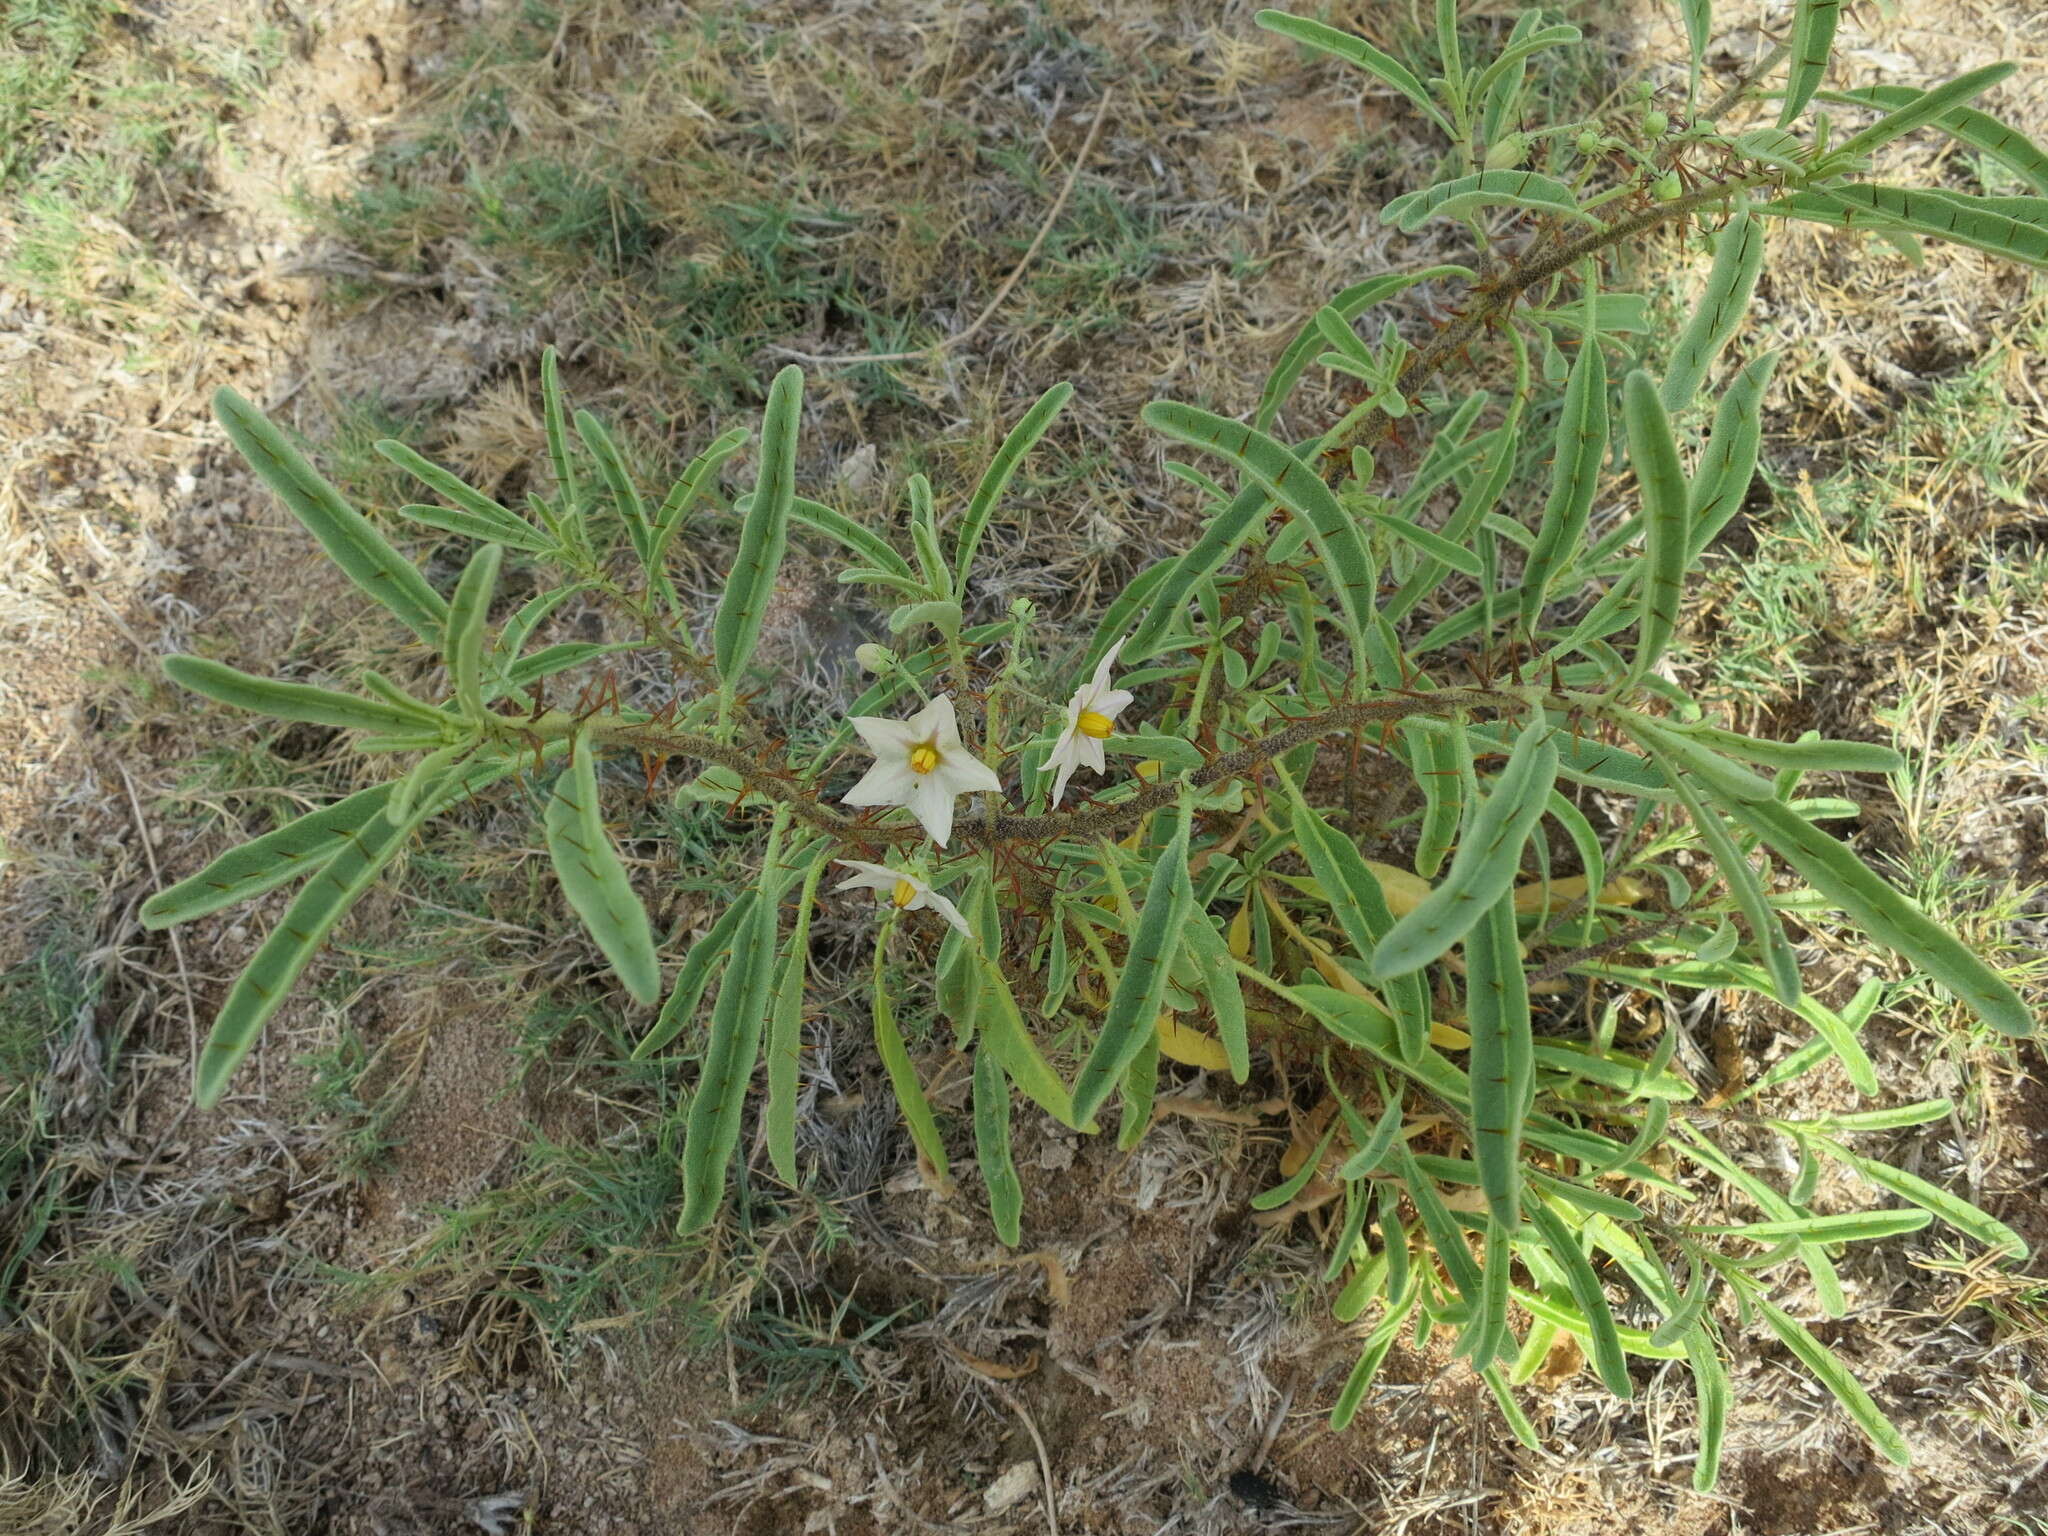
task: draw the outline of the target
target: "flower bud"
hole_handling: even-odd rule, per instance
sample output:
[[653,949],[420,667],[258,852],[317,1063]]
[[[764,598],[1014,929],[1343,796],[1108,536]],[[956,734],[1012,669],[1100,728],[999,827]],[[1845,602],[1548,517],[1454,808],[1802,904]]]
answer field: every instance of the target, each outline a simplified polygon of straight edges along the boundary
[[858,646],[854,653],[856,662],[866,672],[879,674],[896,665],[897,657],[891,649],[878,643],[868,642]]
[[1527,137],[1519,132],[1508,134],[1489,148],[1484,160],[1484,170],[1507,170],[1519,167],[1524,159],[1527,151]]

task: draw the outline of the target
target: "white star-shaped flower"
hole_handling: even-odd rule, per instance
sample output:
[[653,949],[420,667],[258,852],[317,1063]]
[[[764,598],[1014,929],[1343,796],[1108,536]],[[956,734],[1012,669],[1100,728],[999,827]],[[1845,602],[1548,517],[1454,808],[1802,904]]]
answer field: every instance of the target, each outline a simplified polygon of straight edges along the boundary
[[877,717],[851,717],[850,722],[878,761],[841,801],[855,807],[898,805],[907,807],[939,846],[944,848],[951,833],[956,796],[979,791],[1000,792],[1001,785],[996,773],[966,750],[959,733],[954,706],[949,695],[941,694],[908,720],[900,721]]
[[907,911],[925,909],[933,910],[964,936],[972,939],[973,935],[963,915],[953,903],[939,894],[925,881],[917,876],[882,865],[856,860],[834,860],[839,865],[858,872],[837,886],[833,890],[871,889],[881,894],[884,900],[897,909]]
[[1075,692],[1067,707],[1064,727],[1045,763],[1057,772],[1050,803],[1057,805],[1075,768],[1086,765],[1099,774],[1106,770],[1106,754],[1103,743],[1112,733],[1116,716],[1134,700],[1133,692],[1110,687],[1110,671],[1126,640],[1118,640],[1101,659],[1091,680]]

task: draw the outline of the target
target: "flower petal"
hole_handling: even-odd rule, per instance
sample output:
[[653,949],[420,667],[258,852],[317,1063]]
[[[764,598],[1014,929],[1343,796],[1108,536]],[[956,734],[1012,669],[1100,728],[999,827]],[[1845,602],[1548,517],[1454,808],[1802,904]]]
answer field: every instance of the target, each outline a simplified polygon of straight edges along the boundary
[[955,709],[949,694],[939,694],[903,724],[906,745],[929,740],[935,742],[943,756],[950,747],[957,751],[961,746]]
[[907,804],[919,783],[918,777],[909,766],[906,755],[881,758],[871,767],[863,778],[841,797],[841,803],[857,807]]
[[1096,712],[1113,719],[1133,702],[1135,695],[1130,690],[1116,689],[1108,689],[1097,695],[1093,707]]
[[1130,637],[1126,636],[1115,642],[1099,661],[1092,678],[1094,688],[1099,691],[1108,688],[1111,670],[1125,644]]
[[921,889],[920,898],[912,903],[912,907],[924,907],[934,911],[965,937],[972,940],[974,935],[962,913],[951,901],[926,887]]
[[949,839],[954,817],[954,792],[941,781],[941,772],[936,770],[914,785],[904,803],[940,848],[945,847]]
[[921,738],[908,723],[887,718],[870,716],[866,717],[849,717],[848,723],[853,726],[869,750],[879,756],[892,756],[905,754]]
[[856,870],[855,874],[832,888],[835,892],[856,889],[872,889],[878,891],[892,891],[897,879],[906,878],[885,866],[864,861],[843,859],[833,861],[838,865]]
[[1001,780],[993,770],[957,745],[950,754],[944,754],[939,765],[928,777],[944,782],[950,794],[981,792],[1001,793]]

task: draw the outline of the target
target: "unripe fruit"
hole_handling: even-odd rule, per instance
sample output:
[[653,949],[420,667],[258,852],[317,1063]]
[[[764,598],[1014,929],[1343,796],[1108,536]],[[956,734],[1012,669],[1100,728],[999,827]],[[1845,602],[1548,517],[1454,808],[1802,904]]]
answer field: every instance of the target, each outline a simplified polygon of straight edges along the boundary
[[1600,135],[1589,129],[1581,132],[1576,137],[1575,146],[1580,155],[1590,157],[1598,153],[1601,147]]
[[1645,132],[1652,137],[1662,137],[1669,128],[1669,119],[1666,113],[1655,109],[1646,113],[1643,118],[1643,127]]

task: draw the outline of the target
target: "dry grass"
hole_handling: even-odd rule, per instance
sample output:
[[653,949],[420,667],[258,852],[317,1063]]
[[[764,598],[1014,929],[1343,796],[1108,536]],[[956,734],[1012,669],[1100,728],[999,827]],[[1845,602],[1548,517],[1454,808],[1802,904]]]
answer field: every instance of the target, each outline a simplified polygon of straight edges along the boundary
[[[1671,1375],[1624,1409],[1566,1378],[1539,1403],[1546,1454],[1515,1451],[1461,1369],[1399,1351],[1357,1430],[1323,1427],[1354,1346],[1302,1289],[1320,1240],[1243,1222],[1283,1138],[1210,1120],[1169,1120],[1132,1160],[1037,1125],[1019,1137],[1038,1261],[1008,1263],[974,1215],[919,1192],[858,1034],[853,976],[816,1022],[804,1132],[815,1201],[758,1201],[713,1268],[667,1245],[677,1087],[619,1067],[618,1020],[582,996],[580,947],[530,885],[531,833],[517,808],[478,810],[415,861],[410,893],[368,906],[251,1066],[256,1091],[208,1119],[182,1109],[191,1038],[268,915],[205,924],[172,949],[133,918],[150,888],[358,772],[317,733],[266,734],[167,697],[153,660],[204,632],[252,664],[419,666],[360,625],[203,416],[206,391],[231,381],[322,443],[323,462],[373,509],[401,496],[366,444],[391,427],[512,495],[541,456],[530,369],[545,341],[570,353],[572,388],[658,470],[752,407],[779,356],[921,349],[970,325],[1038,234],[1099,109],[1103,129],[1035,259],[985,330],[925,362],[816,369],[803,474],[859,518],[891,524],[913,470],[957,497],[1009,420],[1059,376],[1082,392],[1018,484],[983,599],[1088,611],[1188,528],[1192,514],[1135,414],[1160,393],[1239,412],[1307,305],[1365,272],[1437,254],[1380,231],[1370,211],[1428,171],[1391,103],[1260,39],[1243,8],[800,6],[709,16],[663,7],[413,9],[340,0],[280,25],[257,7],[181,4],[119,24],[82,10],[83,44],[10,180],[0,300],[0,690],[18,734],[0,773],[0,1171],[0,1526],[26,1530],[793,1530],[1044,1529],[1043,1494],[987,1501],[1044,1444],[1063,1530],[1998,1532],[2048,1501],[2048,1291],[1961,1267],[1935,1237],[1858,1254],[1838,1346],[1909,1432],[1921,1465],[1893,1473],[1764,1345],[1743,1356],[1725,1499],[1685,1495],[1691,1397]],[[1968,252],[1927,264],[1784,231],[1747,345],[1783,347],[1765,453],[1776,496],[1731,535],[1702,588],[1682,672],[1749,726],[1907,739],[1914,771],[1867,801],[1858,840],[1978,937],[2048,948],[2048,606],[2043,603],[2041,290]],[[1930,997],[1899,995],[1871,1031],[1886,1080],[1963,1106],[1898,1156],[2048,1243],[2037,1199],[2048,1089]],[[2026,0],[1927,6],[1847,39],[1856,78],[1917,78],[2048,48]],[[797,581],[781,645],[829,658],[867,635],[815,573]],[[719,831],[682,824],[667,920],[692,924],[718,897]],[[1780,1017],[1759,1007],[1697,1021],[1714,1060],[1752,1071],[1784,1049]],[[1591,11],[1600,57],[1669,56],[1670,19]],[[1818,970],[1846,979],[1891,964],[1817,933]],[[2048,73],[2003,88],[2016,118],[2048,130]],[[1972,166],[1911,145],[1900,166],[1967,185]],[[1388,35],[1399,8],[1349,6],[1334,18]],[[1809,1108],[1845,1103],[1845,1085],[1818,1074]]]

